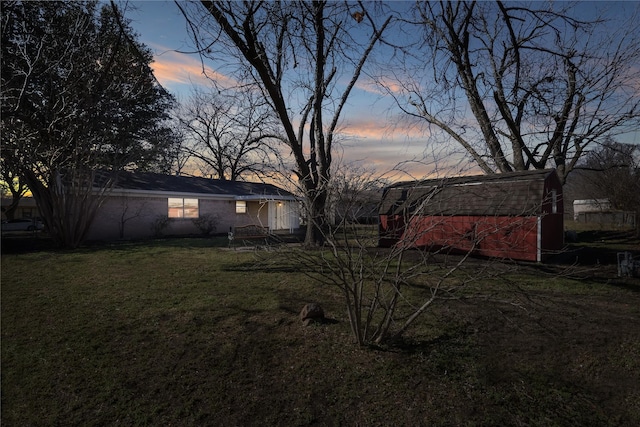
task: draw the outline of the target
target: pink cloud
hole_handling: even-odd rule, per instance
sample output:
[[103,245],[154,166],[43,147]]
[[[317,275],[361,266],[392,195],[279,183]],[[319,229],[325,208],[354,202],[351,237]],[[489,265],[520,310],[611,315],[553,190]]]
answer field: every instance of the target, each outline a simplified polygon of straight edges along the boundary
[[206,85],[210,84],[210,80],[214,80],[220,84],[225,86],[235,84],[234,80],[228,76],[216,72],[205,65],[204,67],[198,56],[180,53],[173,50],[167,50],[159,54],[154,55],[154,61],[151,65],[155,75],[162,85],[171,89],[177,89],[176,85]]
[[403,79],[403,83],[399,83],[398,81],[388,77],[380,76],[375,80],[372,78],[360,78],[356,84],[356,88],[371,94],[380,95],[385,95],[389,93],[395,94],[399,94],[406,92],[406,88],[416,84],[410,81],[407,76]]
[[417,126],[406,123],[399,123],[387,117],[351,117],[341,126],[340,133],[344,135],[349,139],[395,140],[406,140],[425,139],[430,136],[428,131]]
[[[380,84],[370,79],[362,80],[357,82],[355,87],[370,94],[379,95],[385,95],[386,91]],[[386,89],[392,92],[392,93],[396,93],[400,91],[400,86],[396,84],[392,84],[388,83],[383,83]]]

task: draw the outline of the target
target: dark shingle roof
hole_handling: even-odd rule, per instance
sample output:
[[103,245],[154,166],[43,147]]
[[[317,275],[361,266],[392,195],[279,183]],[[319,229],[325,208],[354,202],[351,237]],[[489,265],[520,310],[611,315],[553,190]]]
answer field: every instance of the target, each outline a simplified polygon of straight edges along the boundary
[[554,170],[536,170],[498,174],[449,178],[398,183],[386,188],[379,211],[383,215],[421,214],[423,215],[533,215],[539,213],[542,205],[545,181]]
[[239,196],[271,196],[294,197],[292,194],[271,184],[211,179],[200,177],[177,176],[143,172],[122,172],[118,176],[114,189],[126,190],[155,191],[178,193]]

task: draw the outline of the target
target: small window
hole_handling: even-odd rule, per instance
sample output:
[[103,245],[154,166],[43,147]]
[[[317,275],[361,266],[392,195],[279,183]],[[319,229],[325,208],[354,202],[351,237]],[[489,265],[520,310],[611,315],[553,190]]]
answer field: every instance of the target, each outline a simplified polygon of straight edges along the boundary
[[242,214],[247,213],[247,208],[246,201],[245,201],[240,200],[236,201],[236,213],[238,214]]
[[178,198],[168,198],[168,218],[199,218],[199,210],[198,199]]
[[558,205],[557,194],[557,190],[553,189],[551,192],[552,200],[552,213],[554,214],[558,213]]

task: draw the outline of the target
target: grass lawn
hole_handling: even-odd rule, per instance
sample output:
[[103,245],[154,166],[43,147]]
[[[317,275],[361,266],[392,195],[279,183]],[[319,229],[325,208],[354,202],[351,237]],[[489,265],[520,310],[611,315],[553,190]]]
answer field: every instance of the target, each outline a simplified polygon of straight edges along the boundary
[[[354,345],[339,290],[311,283],[290,261],[261,265],[252,252],[227,250],[204,239],[171,239],[65,251],[43,250],[2,255],[1,321],[2,393],[2,426],[99,425],[222,425],[226,426],[381,425],[561,425],[640,425],[640,285],[637,279],[617,279],[615,265],[575,266],[526,265],[502,279],[478,284],[497,288],[517,281],[521,307],[502,301],[459,300],[435,305],[397,347],[364,349]],[[303,327],[297,315],[304,303],[318,301],[333,322]],[[467,268],[474,269],[484,261],[475,260]]]

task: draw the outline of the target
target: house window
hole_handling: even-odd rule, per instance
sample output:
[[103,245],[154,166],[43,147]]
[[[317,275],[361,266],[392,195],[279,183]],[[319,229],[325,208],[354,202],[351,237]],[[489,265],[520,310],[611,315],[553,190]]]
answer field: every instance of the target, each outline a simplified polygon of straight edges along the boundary
[[180,198],[168,198],[168,218],[199,218],[199,210],[198,199]]
[[238,214],[242,214],[247,213],[247,208],[246,201],[245,201],[240,200],[236,201],[236,213]]
[[554,214],[558,213],[558,209],[557,190],[553,189],[551,192],[552,202],[552,213]]

